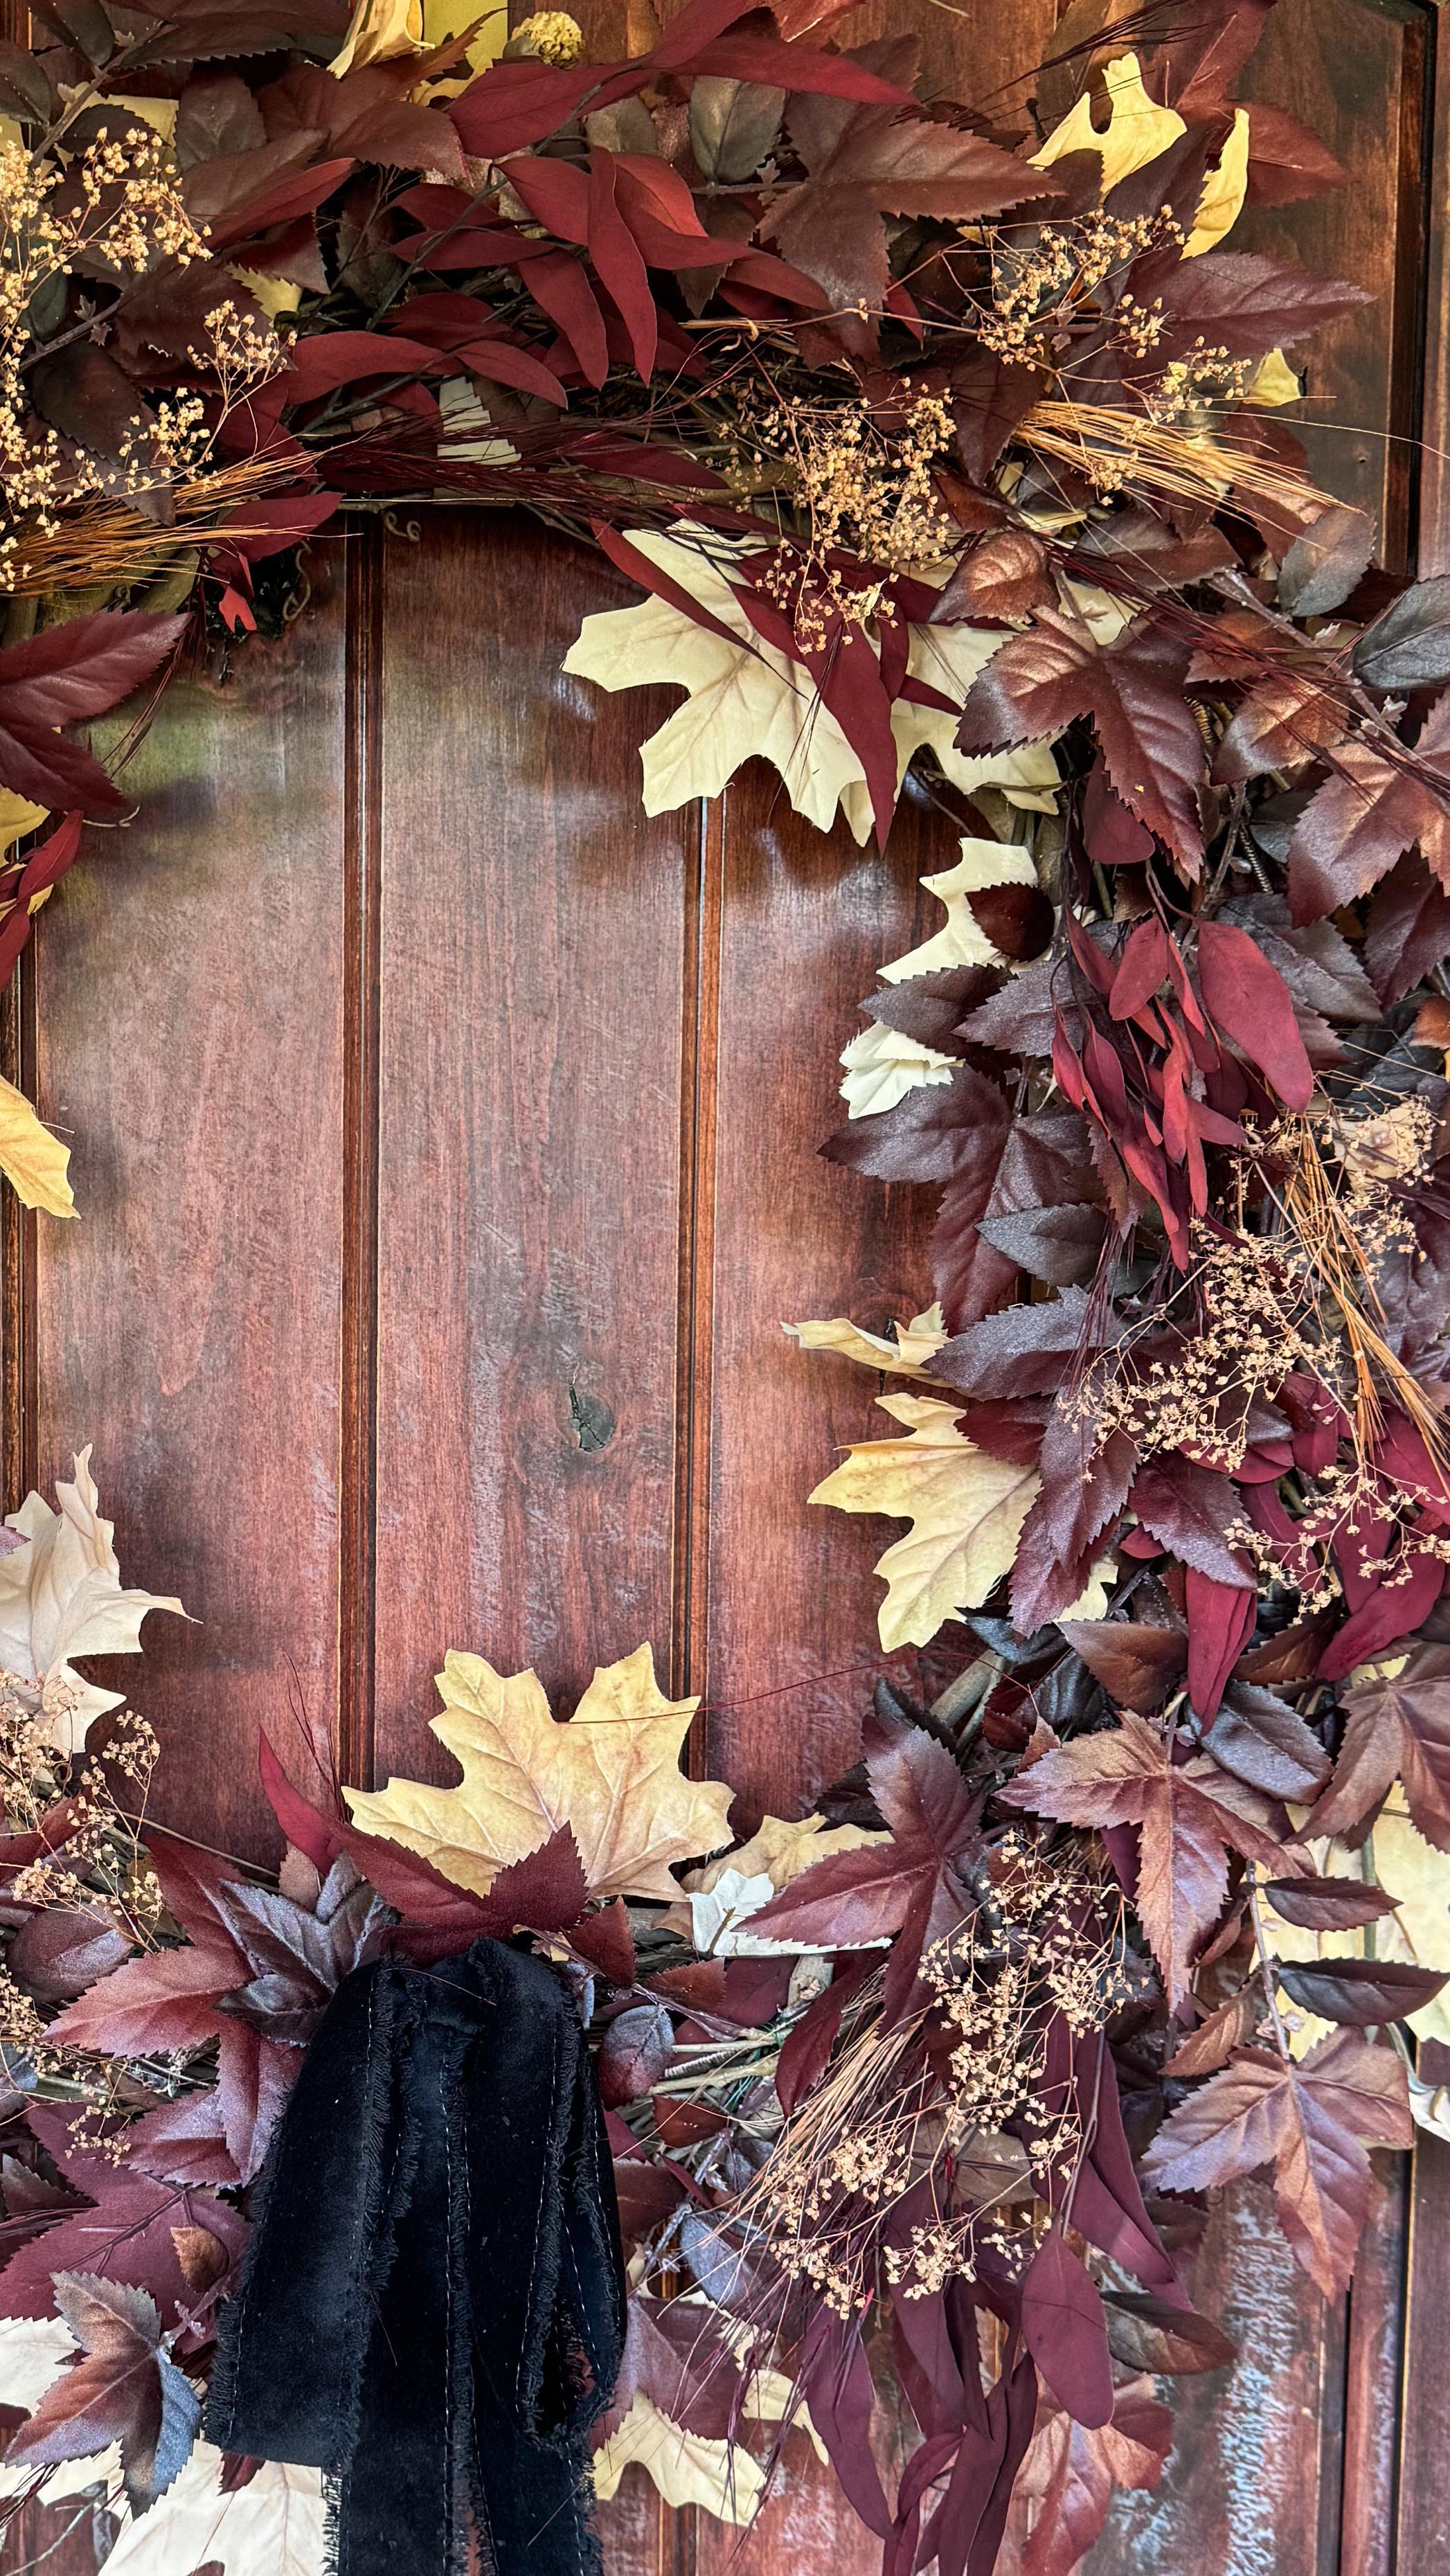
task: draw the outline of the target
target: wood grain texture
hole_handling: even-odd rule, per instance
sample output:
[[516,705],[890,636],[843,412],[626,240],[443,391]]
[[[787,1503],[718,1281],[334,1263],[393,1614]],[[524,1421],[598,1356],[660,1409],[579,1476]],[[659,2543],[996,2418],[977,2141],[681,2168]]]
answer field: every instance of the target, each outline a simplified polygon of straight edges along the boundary
[[571,1706],[593,1668],[651,1640],[666,1671],[672,1618],[682,985],[686,880],[697,864],[699,821],[693,812],[649,824],[638,806],[638,739],[670,702],[612,698],[558,671],[583,613],[630,597],[617,574],[533,525],[490,517],[427,522],[418,547],[393,543],[385,559],[379,1047],[377,1763],[384,1769],[448,1769],[425,1730],[443,1648],[473,1647],[508,1671],[532,1663],[561,1708]]
[[1399,569],[1409,564],[1417,477],[1416,447],[1424,357],[1424,282],[1425,200],[1431,121],[1427,105],[1434,46],[1433,11],[1407,0],[1279,0],[1243,83],[1243,92],[1290,111],[1331,147],[1350,173],[1346,188],[1300,204],[1246,210],[1234,232],[1231,248],[1255,250],[1363,285],[1375,300],[1313,337],[1312,349],[1290,354],[1307,369],[1308,401],[1279,415],[1302,431],[1312,470],[1329,490],[1374,512],[1382,529],[1386,559]]
[[259,1728],[293,1759],[292,1695],[326,1726],[336,1709],[343,907],[343,620],[331,549],[316,548],[313,611],[280,642],[238,653],[228,682],[180,681],[130,773],[145,814],[137,829],[102,839],[50,908],[35,950],[40,1111],[73,1139],[79,1222],[44,1225],[35,1309],[37,1466],[44,1491],[86,1440],[127,1581],[182,1598],[197,1626],[153,1613],[143,1656],[95,1663],[96,1675],[133,1692],[163,1739],[153,1805],[158,1818],[243,1854],[273,1845],[255,1768]]
[[1403,2336],[1404,2366],[1403,2421],[1398,2482],[1395,2576],[1439,2576],[1450,2561],[1450,2376],[1444,2361],[1447,2307],[1450,2296],[1450,2145],[1422,2135],[1416,2146],[1411,2186],[1408,2264]]

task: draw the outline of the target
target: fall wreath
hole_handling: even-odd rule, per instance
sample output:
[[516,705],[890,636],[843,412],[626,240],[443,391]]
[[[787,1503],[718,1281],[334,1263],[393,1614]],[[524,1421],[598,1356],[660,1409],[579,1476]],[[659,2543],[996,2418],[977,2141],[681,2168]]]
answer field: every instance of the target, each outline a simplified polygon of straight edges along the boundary
[[[1293,2255],[1327,2293],[1344,2287],[1373,2186],[1368,2152],[1448,2121],[1411,2039],[1443,2040],[1450,1779],[1450,1161],[1450,579],[1399,584],[1373,567],[1374,526],[1316,489],[1289,426],[1300,346],[1361,291],[1224,245],[1245,200],[1307,196],[1342,176],[1315,137],[1233,95],[1272,0],[1074,0],[1033,90],[973,108],[917,96],[912,38],[852,44],[840,0],[698,0],[603,63],[561,12],[427,42],[412,1],[37,0],[38,41],[0,47],[1,973],[93,826],[127,812],[126,761],[170,669],[298,606],[300,545],[340,513],[407,500],[516,504],[591,536],[644,598],[585,622],[566,667],[608,690],[664,681],[687,695],[642,753],[649,811],[711,794],[759,755],[802,815],[883,843],[910,766],[941,815],[940,928],[882,974],[842,1052],[847,1119],[823,1150],[864,1177],[941,1191],[922,1313],[883,1336],[838,1317],[794,1327],[814,1366],[866,1371],[892,1424],[832,1469],[812,1500],[911,1523],[881,1559],[883,1646],[953,1639],[954,1676],[931,1708],[880,1684],[854,1770],[731,1849],[731,1789],[678,1766],[695,1703],[661,1696],[648,1648],[597,1674],[565,1724],[535,1682],[450,1651],[434,1727],[460,1778],[315,1799],[260,1747],[286,1855],[274,1880],[146,1824],[155,1738],[74,1661],[136,1647],[152,1596],[124,1589],[90,1469],[11,1516],[0,1561],[0,2049],[5,2119],[0,2291],[5,2516],[40,2493],[109,2512],[114,2576],[322,2566],[320,2473],[220,2452],[199,2437],[206,2384],[276,2121],[336,1989],[381,1957],[429,1966],[487,1937],[555,1963],[587,2028],[606,2108],[630,2291],[622,2370],[593,2436],[597,2496],[639,2463],[668,2500],[746,2522],[808,2436],[885,2548],[888,2576],[989,2576],[1011,2522],[1025,2576],[1068,2576],[1123,2486],[1153,2485],[1173,2434],[1165,2391],[1233,2354],[1182,2284],[1208,2190],[1269,2165]],[[0,1162],[25,1204],[70,1215],[66,1149],[0,1086]],[[867,2437],[890,2388],[909,2416],[900,2473],[886,2479]],[[71,730],[126,704],[104,758]]]

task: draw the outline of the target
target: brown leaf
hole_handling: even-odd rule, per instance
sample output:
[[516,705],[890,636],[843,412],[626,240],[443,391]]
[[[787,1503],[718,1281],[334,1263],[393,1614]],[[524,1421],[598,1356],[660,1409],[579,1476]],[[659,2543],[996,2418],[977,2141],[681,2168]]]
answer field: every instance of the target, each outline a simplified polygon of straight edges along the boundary
[[1400,1673],[1369,1679],[1352,1687],[1344,1697],[1345,1732],[1333,1779],[1314,1809],[1305,1832],[1312,1837],[1349,1832],[1374,1810],[1396,1776],[1403,1781],[1413,1821],[1424,1838],[1441,1850],[1450,1852],[1450,1647],[1416,1647]]
[[1275,1869],[1282,1866],[1283,1849],[1266,1829],[1267,1813],[1261,1801],[1208,1760],[1174,1765],[1170,1747],[1157,1727],[1129,1712],[1115,1729],[1075,1739],[1042,1757],[1027,1774],[998,1791],[999,1801],[1081,1826],[1137,1825],[1141,1836],[1136,1907],[1165,1978],[1170,2007],[1187,1994],[1196,1946],[1221,1909],[1227,1889],[1227,1849],[1232,1848]]
[[1196,789],[1205,772],[1203,746],[1183,689],[1188,650],[1146,620],[1128,629],[1112,647],[1099,646],[1085,625],[1051,611],[998,651],[969,691],[956,741],[963,751],[981,753],[1008,749],[1057,735],[1078,716],[1091,718],[1115,791],[1129,810],[1172,850],[1187,876],[1197,875],[1204,845]]
[[1414,2137],[1404,2068],[1393,2050],[1368,2044],[1350,2031],[1338,2031],[1297,2065],[1258,2051],[1246,2052],[1172,2113],[1143,2159],[1144,2179],[1159,2189],[1188,2192],[1228,2182],[1273,2161],[1279,2217],[1299,2263],[1328,2295],[1338,2295],[1348,2277],[1368,2207],[1372,2180],[1367,2145],[1408,2146]]

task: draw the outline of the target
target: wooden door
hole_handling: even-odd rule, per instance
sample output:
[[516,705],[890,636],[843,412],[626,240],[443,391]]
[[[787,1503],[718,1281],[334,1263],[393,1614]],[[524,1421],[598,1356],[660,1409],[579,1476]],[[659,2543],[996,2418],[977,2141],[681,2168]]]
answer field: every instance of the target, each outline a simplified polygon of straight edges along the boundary
[[[227,1850],[264,1857],[275,1847],[254,1771],[259,1726],[307,1778],[299,1710],[328,1729],[346,1779],[445,1770],[426,1731],[439,1657],[452,1644],[537,1670],[562,1708],[601,1663],[649,1638],[673,1689],[704,1692],[695,1761],[742,1784],[737,1820],[803,1803],[851,1755],[874,1669],[877,1530],[803,1505],[838,1444],[863,1432],[870,1392],[786,1342],[781,1321],[848,1310],[872,1326],[923,1301],[925,1209],[815,1158],[835,1115],[836,1057],[878,966],[930,928],[916,883],[942,848],[929,808],[907,805],[885,861],[799,824],[752,767],[720,804],[649,822],[639,808],[637,742],[673,701],[604,697],[559,672],[581,615],[626,595],[598,558],[525,520],[464,512],[354,522],[310,551],[311,606],[284,636],[173,692],[132,773],[143,807],[49,907],[5,1011],[9,1062],[73,1141],[82,1223],[39,1230],[7,1200],[3,1469],[10,1504],[89,1440],[129,1580],[181,1595],[199,1624],[151,1623],[144,1674],[122,1672],[165,1739],[157,1811]],[[1330,2310],[1293,2267],[1265,2205],[1250,2189],[1212,2225],[1200,2303],[1245,2331],[1233,2379],[1181,2383],[1181,2438],[1159,2496],[1122,2499],[1090,2565],[1104,2576],[1441,2576],[1450,2534],[1450,2386],[1439,2360],[1439,2310],[1450,2284],[1450,2150],[1427,2145],[1389,2183],[1347,2307]],[[1379,510],[1391,560],[1450,566],[1442,322],[1449,75],[1436,79],[1436,12],[1419,0],[1281,0],[1254,82],[1323,133],[1353,173],[1343,197],[1253,218],[1257,241],[1367,283],[1378,299],[1327,337],[1313,376],[1316,464],[1332,487]],[[865,2576],[877,2554],[797,2440],[791,2480],[748,2538],[667,2514],[633,2470],[607,2524],[614,2575]],[[1053,0],[908,0],[942,89],[1006,102],[1047,38]],[[45,2563],[60,2576],[94,2564],[84,2529]],[[39,2515],[24,2546],[45,2548],[60,2525]]]

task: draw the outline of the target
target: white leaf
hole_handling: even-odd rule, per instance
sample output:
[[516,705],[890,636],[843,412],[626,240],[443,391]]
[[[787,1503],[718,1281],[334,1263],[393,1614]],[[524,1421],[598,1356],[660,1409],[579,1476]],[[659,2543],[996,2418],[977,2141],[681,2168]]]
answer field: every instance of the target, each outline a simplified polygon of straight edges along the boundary
[[98,1494],[90,1472],[89,1444],[73,1461],[74,1483],[57,1482],[58,1513],[34,1490],[5,1524],[29,1542],[0,1556],[0,1666],[42,1693],[42,1715],[48,1739],[68,1755],[84,1747],[89,1726],[100,1714],[120,1704],[125,1694],[87,1683],[71,1669],[74,1656],[139,1653],[141,1623],[152,1608],[184,1615],[180,1600],[122,1588],[113,1544],[114,1524],[100,1516]]
[[740,2525],[750,2521],[764,2494],[764,2475],[759,2465],[744,2448],[691,2433],[672,2422],[641,2392],[636,2392],[627,2416],[593,2456],[595,2493],[602,2501],[615,2496],[626,2467],[636,2463],[644,2468],[666,2502],[674,2507],[697,2504],[722,2521]]
[[185,2576],[210,2562],[219,2562],[226,2576],[324,2576],[327,2560],[321,2471],[265,2461],[246,2485],[225,2494],[218,2483],[222,2453],[200,2441],[173,2486],[138,2520],[128,2518],[105,2564],[106,2576]]
[[955,1059],[882,1023],[875,1023],[850,1040],[838,1058],[846,1073],[839,1089],[852,1119],[881,1113],[893,1107],[911,1091],[924,1085],[950,1085]]
[[939,899],[947,913],[946,925],[916,949],[879,969],[884,981],[894,984],[922,974],[964,965],[997,966],[1007,962],[975,921],[968,902],[969,895],[1006,884],[1037,885],[1032,853],[1018,845],[978,838],[965,838],[960,842],[961,858],[953,868],[922,877],[922,885]]

